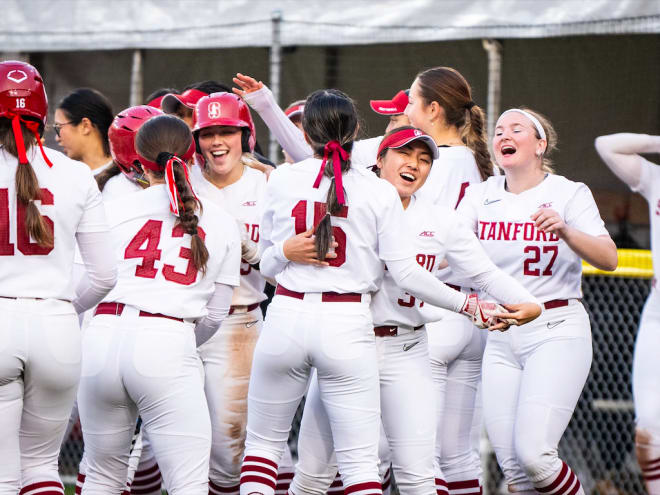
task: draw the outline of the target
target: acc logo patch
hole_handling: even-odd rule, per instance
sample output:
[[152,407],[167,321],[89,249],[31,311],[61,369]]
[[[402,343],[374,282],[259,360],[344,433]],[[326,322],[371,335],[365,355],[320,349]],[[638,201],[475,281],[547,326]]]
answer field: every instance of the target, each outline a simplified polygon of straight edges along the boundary
[[215,101],[210,103],[207,110],[208,114],[208,118],[213,119],[219,118],[221,115],[221,105],[219,102]]
[[552,202],[547,202],[549,203],[543,203],[538,206],[539,209],[548,208],[550,208],[552,206]]
[[14,69],[7,74],[7,79],[8,79],[16,83],[20,83],[24,81],[28,78],[27,74],[23,71],[22,70]]

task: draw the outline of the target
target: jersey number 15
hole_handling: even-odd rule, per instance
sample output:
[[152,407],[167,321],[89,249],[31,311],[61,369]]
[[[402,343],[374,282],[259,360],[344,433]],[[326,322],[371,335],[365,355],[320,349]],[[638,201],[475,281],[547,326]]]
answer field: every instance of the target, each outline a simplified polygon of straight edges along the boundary
[[[332,233],[334,240],[338,245],[335,249],[336,258],[327,260],[330,266],[338,267],[344,264],[346,260],[346,233],[341,227],[333,226]],[[308,230],[307,225],[307,200],[301,200],[296,204],[292,210],[291,215],[295,220],[295,230],[296,234],[300,234]],[[327,204],[319,202],[314,202],[314,216],[313,225],[316,227],[326,214],[327,210]],[[333,216],[343,218],[347,218],[348,212],[348,207],[343,205],[340,212]]]

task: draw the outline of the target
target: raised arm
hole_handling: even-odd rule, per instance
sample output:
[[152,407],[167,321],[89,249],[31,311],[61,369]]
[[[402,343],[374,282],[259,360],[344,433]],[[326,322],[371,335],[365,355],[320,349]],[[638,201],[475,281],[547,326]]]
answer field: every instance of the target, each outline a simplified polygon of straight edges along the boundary
[[260,81],[256,81],[254,78],[238,73],[232,81],[240,88],[233,88],[234,93],[242,97],[260,116],[283,148],[296,163],[312,156],[313,152],[305,140],[301,131],[285,114],[275,101],[269,88]]
[[640,182],[644,160],[638,153],[660,153],[660,136],[654,136],[643,134],[619,133],[596,138],[595,143],[596,149],[603,160],[616,176],[632,188],[638,188]]

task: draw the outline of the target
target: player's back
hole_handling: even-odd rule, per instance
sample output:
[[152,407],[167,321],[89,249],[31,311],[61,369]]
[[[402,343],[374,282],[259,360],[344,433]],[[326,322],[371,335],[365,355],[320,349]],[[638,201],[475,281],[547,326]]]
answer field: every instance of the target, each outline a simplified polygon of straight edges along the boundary
[[15,179],[18,159],[0,147],[0,295],[7,297],[54,298],[72,300],[75,294],[71,282],[76,232],[93,232],[107,230],[105,222],[93,221],[84,213],[93,208],[102,208],[101,195],[88,167],[81,163],[70,159],[57,151],[45,148],[45,152],[53,164],[52,168],[47,165],[38,149],[33,148],[27,153],[41,190],[41,200],[37,205],[48,226],[53,229],[54,247],[42,247],[32,240],[25,230],[25,208],[17,200]]
[[[278,283],[291,290],[303,292],[371,292],[376,289],[382,277],[383,269],[381,259],[403,259],[409,255],[409,250],[405,244],[400,243],[403,211],[398,195],[392,185],[360,167],[351,167],[342,177],[346,203],[338,214],[331,217],[334,241],[339,245],[334,249],[337,257],[329,260],[330,266],[326,267],[289,263],[283,271],[276,276]],[[281,166],[271,174],[268,184],[261,227],[261,236],[265,241],[262,247],[281,242],[318,224],[326,214],[326,201],[330,180],[324,176],[318,189],[312,187],[321,163],[319,159],[312,158],[295,164]]]
[[128,304],[145,311],[184,318],[196,318],[206,314],[206,304],[213,292],[215,282],[237,285],[240,259],[240,241],[235,221],[226,213],[211,202],[202,198],[203,212],[197,211],[199,219],[198,229],[210,254],[205,275],[195,268],[190,250],[191,238],[177,222],[177,218],[170,212],[166,185],[156,185],[108,203],[106,207],[118,264],[118,280],[116,288],[106,297],[106,301]]

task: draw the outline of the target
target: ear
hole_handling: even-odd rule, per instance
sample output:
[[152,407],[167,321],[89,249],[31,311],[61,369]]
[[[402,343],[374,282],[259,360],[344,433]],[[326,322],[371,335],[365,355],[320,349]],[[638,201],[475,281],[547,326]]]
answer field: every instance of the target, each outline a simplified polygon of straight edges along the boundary
[[539,158],[540,157],[544,154],[547,148],[547,141],[543,139],[540,139],[537,144],[536,150],[536,154]]
[[437,101],[431,101],[429,105],[427,107],[427,111],[430,121],[434,122],[435,121],[439,120],[441,118],[442,108]]
[[80,122],[79,124],[79,128],[80,128],[83,135],[88,135],[93,131],[94,127],[93,123],[91,122],[89,118],[85,117],[83,117]]
[[303,131],[304,138],[307,143],[308,143],[311,147],[312,143],[307,134],[303,129],[302,133]]

